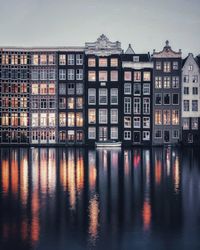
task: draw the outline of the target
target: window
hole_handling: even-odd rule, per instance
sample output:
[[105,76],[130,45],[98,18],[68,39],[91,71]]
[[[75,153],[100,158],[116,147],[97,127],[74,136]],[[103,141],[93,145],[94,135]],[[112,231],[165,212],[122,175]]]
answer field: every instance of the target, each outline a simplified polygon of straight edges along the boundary
[[39,78],[39,71],[37,70],[32,70],[31,73],[31,80],[38,80]]
[[31,104],[31,108],[34,109],[38,109],[39,107],[39,100],[37,99],[32,99]]
[[40,94],[42,95],[46,95],[47,93],[47,84],[41,84],[40,87]]
[[198,87],[193,87],[193,95],[198,95]]
[[198,111],[198,100],[192,100],[192,111]]
[[141,84],[139,83],[134,83],[134,87],[133,85],[134,89],[134,93],[133,91],[134,95],[141,95]]
[[65,127],[66,125],[66,113],[60,113],[59,116],[59,126],[61,127]]
[[111,139],[118,139],[118,127],[111,127]]
[[54,127],[55,125],[55,113],[49,113],[49,125],[50,127]]
[[179,125],[179,110],[172,110],[172,125]]
[[111,81],[118,81],[118,71],[111,71]]
[[42,127],[46,127],[47,125],[47,114],[45,113],[41,113],[40,116],[40,126]]
[[41,69],[40,72],[40,80],[47,80],[47,69]]
[[107,81],[107,71],[99,71],[99,81],[102,82]]
[[178,70],[178,61],[173,61],[173,70]]
[[38,113],[32,113],[32,127],[38,127]]
[[99,91],[99,104],[102,105],[106,105],[107,103],[107,89],[103,88],[100,88]]
[[49,109],[55,109],[56,108],[56,104],[55,99],[49,99]]
[[131,98],[129,97],[124,97],[124,114],[130,114],[131,112]]
[[125,116],[124,119],[124,128],[131,128],[131,117],[129,117]]
[[162,138],[162,131],[160,130],[155,130],[155,138],[158,139]]
[[140,117],[134,117],[133,120],[133,127],[136,128],[140,128],[141,126],[141,122]]
[[21,55],[20,56],[20,64],[25,65],[27,64],[27,55],[23,54]]
[[74,98],[73,97],[69,97],[67,103],[67,108],[70,109],[74,109],[75,105]]
[[66,84],[64,83],[60,83],[59,86],[59,94],[61,95],[65,95],[66,93]]
[[110,112],[110,123],[113,124],[117,124],[118,122],[118,109],[111,109]]
[[8,126],[9,124],[9,117],[8,113],[3,113],[2,116],[2,126]]
[[171,83],[170,82],[170,77],[164,77],[164,82],[163,87],[166,88],[170,88]]
[[96,139],[96,128],[94,127],[89,127],[88,130],[88,138],[91,139]]
[[172,97],[172,104],[174,105],[178,105],[179,103],[179,94],[173,94]]
[[141,112],[141,103],[140,98],[134,98],[133,103],[133,113],[136,114],[140,114]]
[[118,65],[118,59],[116,58],[111,58],[110,62],[110,66],[113,67],[117,67]]
[[131,140],[131,131],[124,131],[124,140]]
[[189,100],[184,100],[183,103],[183,110],[185,111],[189,111]]
[[91,82],[96,81],[96,72],[94,71],[88,71],[88,81],[93,81]]
[[75,91],[75,87],[74,83],[68,83],[67,85],[67,89],[68,95],[74,95]]
[[135,71],[134,74],[134,81],[136,82],[141,81],[141,72],[139,71]]
[[59,80],[66,80],[66,70],[64,69],[59,69]]
[[76,54],[76,65],[83,65],[83,54]]
[[76,109],[82,109],[83,107],[83,98],[81,97],[77,97],[76,100]]
[[132,75],[131,71],[125,71],[124,74],[124,80],[127,81],[131,81],[132,79]]
[[155,110],[155,125],[162,125],[162,111],[160,110]]
[[156,93],[155,96],[155,105],[162,105],[162,94],[160,93]]
[[76,94],[79,95],[83,95],[83,84],[81,83],[77,83],[76,86]]
[[107,67],[107,58],[99,58],[99,67]]
[[146,83],[144,83],[143,86],[143,95],[150,95],[150,84]]
[[47,100],[43,98],[42,98],[40,102],[40,108],[42,109],[46,109],[47,107]]
[[95,124],[96,122],[96,110],[94,109],[88,109],[88,123],[91,124]]
[[78,127],[82,127],[83,125],[83,113],[82,112],[78,112],[77,114],[76,112],[76,126]]
[[107,122],[107,109],[99,109],[99,124],[106,124]]
[[150,128],[150,117],[143,117],[143,128]]
[[32,84],[32,91],[31,91],[33,95],[35,95],[39,93],[38,88],[39,90],[38,84]]
[[172,88],[179,88],[179,77],[177,76],[173,76],[172,79]]
[[27,127],[28,123],[27,113],[20,113],[20,126]]
[[192,81],[193,83],[197,83],[198,81],[198,76],[197,75],[193,75],[192,77]]
[[61,97],[60,99],[59,97],[59,109],[66,109],[66,98],[65,97]]
[[133,62],[139,62],[139,56],[133,56]]
[[161,61],[156,61],[156,70],[161,70],[162,69],[161,65]]
[[74,127],[75,125],[75,116],[73,112],[69,112],[68,115],[67,122],[68,120],[68,126],[70,127]]
[[[75,78],[74,69],[68,69],[68,80],[74,80]],[[78,73],[78,77],[80,77],[79,72],[79,70],[75,71]],[[79,80],[81,79],[76,79]],[[81,70],[80,69],[80,71],[81,71]]]
[[75,60],[73,59],[75,58],[74,54],[68,54],[68,59],[67,57],[68,61],[68,65],[74,65]]
[[165,93],[164,95],[163,93],[163,104],[165,105],[169,105],[170,103],[170,94]]
[[118,89],[116,88],[111,88],[111,94],[110,92],[111,97],[110,95],[110,101],[111,105],[117,105],[118,103]]
[[32,57],[32,64],[34,65],[38,65],[39,63],[39,58],[37,54],[33,54]]
[[143,98],[143,114],[150,114],[150,98]]
[[59,65],[66,65],[66,55],[65,54],[61,54],[60,56],[59,54]]
[[46,65],[47,63],[47,55],[45,54],[41,54],[40,57],[40,65]]
[[188,83],[189,81],[189,75],[184,75],[183,80],[184,83]]
[[194,130],[198,130],[198,118],[194,117],[196,118],[191,118],[191,128]]
[[189,71],[192,71],[193,69],[193,65],[189,65],[188,68]]
[[171,120],[170,111],[171,110],[163,110],[163,124],[166,125],[170,125]]
[[131,83],[125,83],[124,86],[124,94],[131,94]]
[[7,54],[2,54],[2,65],[5,65],[9,64],[9,55]]
[[181,126],[183,126],[183,130],[189,130],[189,118],[183,118],[182,121],[183,121],[183,125]]
[[150,140],[150,131],[143,131],[143,139],[144,141],[149,140]]
[[48,76],[49,76],[49,80],[55,80],[56,79],[55,70],[56,69],[49,69]]
[[163,71],[166,72],[170,72],[171,70],[171,63],[169,62],[164,62],[164,67]]
[[155,88],[159,89],[162,88],[162,77],[155,77]]
[[149,72],[143,72],[143,81],[150,81],[151,77],[151,73]]
[[94,58],[88,58],[88,67],[95,67],[96,65],[96,59]]
[[177,139],[179,138],[179,130],[172,130],[172,138]]
[[55,63],[55,58],[54,54],[49,54],[48,57],[48,64],[50,65],[54,65]]
[[88,89],[88,104],[91,105],[95,105],[96,103],[96,89],[90,89],[92,88]]
[[49,90],[48,88],[49,94],[50,95],[55,95],[55,84],[49,84]]
[[189,87],[184,87],[184,93],[185,95],[189,95]]
[[83,80],[83,70],[81,69],[77,69],[76,72],[76,80]]

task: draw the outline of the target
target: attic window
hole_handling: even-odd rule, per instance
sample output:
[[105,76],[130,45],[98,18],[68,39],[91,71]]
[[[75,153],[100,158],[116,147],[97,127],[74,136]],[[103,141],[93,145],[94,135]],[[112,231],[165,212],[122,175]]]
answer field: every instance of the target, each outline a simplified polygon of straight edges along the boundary
[[133,56],[133,62],[139,62],[139,56]]

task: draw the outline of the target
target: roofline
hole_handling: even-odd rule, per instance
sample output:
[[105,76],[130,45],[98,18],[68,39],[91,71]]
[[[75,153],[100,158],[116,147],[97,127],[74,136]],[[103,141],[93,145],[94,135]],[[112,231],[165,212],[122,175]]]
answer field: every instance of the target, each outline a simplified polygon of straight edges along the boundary
[[2,51],[8,52],[17,51],[28,52],[32,52],[39,51],[37,52],[44,51],[56,52],[61,51],[85,51],[85,47],[81,46],[63,46],[47,47],[41,47],[37,46],[33,47],[23,47],[13,46],[5,47],[1,46],[0,49]]

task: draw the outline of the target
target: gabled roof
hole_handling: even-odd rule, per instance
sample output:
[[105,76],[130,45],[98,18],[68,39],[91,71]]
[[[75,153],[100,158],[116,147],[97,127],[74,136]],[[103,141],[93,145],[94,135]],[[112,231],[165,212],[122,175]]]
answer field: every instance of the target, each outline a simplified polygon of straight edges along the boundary
[[181,58],[182,54],[181,55],[181,50],[180,50],[177,52],[176,52],[172,50],[170,44],[169,46],[169,42],[168,39],[165,43],[165,45],[162,51],[158,52],[157,53],[154,49],[153,54],[153,58]]
[[197,56],[196,56],[195,60],[197,63],[200,69],[200,54]]
[[129,44],[127,49],[125,53],[126,54],[135,54],[134,50],[132,48],[131,44]]
[[182,68],[184,66],[188,58],[188,56],[182,60]]

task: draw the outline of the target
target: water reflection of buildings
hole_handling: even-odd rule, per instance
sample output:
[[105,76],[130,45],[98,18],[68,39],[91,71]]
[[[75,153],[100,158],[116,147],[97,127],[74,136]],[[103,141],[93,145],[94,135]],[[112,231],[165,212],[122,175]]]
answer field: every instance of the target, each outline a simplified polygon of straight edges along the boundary
[[[173,148],[138,148],[122,150],[100,150],[77,148],[37,148],[29,149],[23,148],[17,149],[1,149],[0,191],[0,198],[2,206],[3,218],[0,227],[0,238],[16,240],[18,236],[23,241],[32,245],[39,244],[41,235],[50,233],[54,237],[64,229],[67,233],[64,238],[70,237],[72,231],[80,232],[88,237],[89,246],[101,245],[100,238],[109,241],[108,237],[112,232],[112,237],[123,237],[122,232],[127,231],[132,231],[141,227],[141,233],[151,231],[155,224],[164,227],[171,225],[180,226],[182,215],[182,203],[187,214],[186,204],[183,200],[194,203],[193,193],[200,192],[197,183],[199,179],[199,174],[197,166],[191,175],[190,163],[185,159],[182,165],[179,149]],[[6,212],[6,208],[9,203],[11,211]],[[190,190],[186,189],[188,182]],[[187,195],[183,194],[184,188]]]

